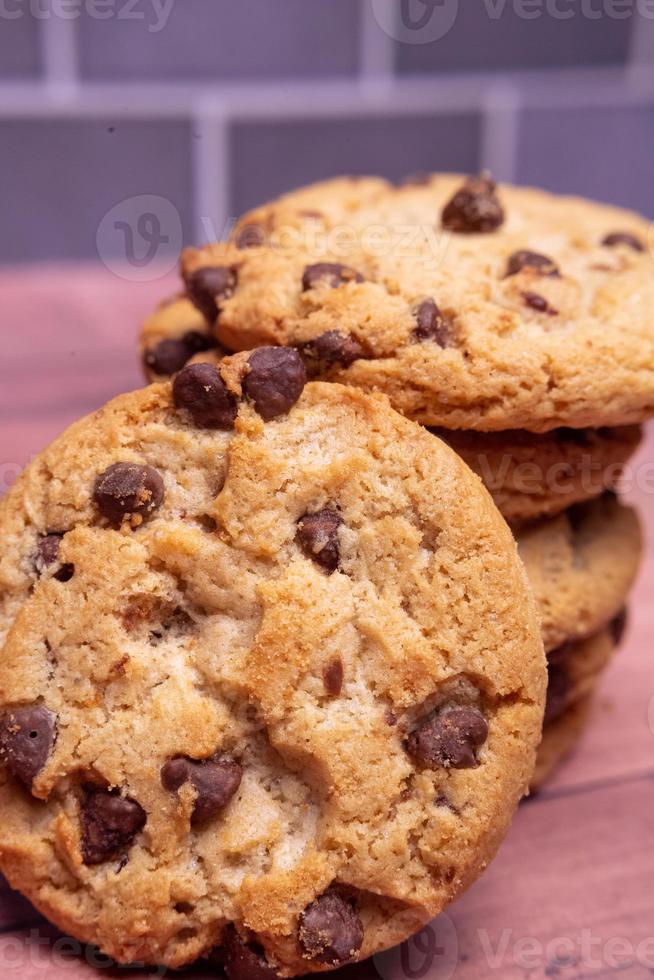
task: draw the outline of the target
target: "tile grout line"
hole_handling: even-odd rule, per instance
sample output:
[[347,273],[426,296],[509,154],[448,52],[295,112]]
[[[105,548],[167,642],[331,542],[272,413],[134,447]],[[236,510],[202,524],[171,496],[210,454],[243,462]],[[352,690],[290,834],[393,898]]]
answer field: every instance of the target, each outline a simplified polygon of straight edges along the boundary
[[488,92],[481,100],[481,142],[480,153],[482,169],[489,170],[496,179],[508,182],[515,182],[517,175],[520,101],[517,89],[513,84],[501,82],[490,88]]
[[48,15],[39,19],[39,36],[42,64],[42,79],[49,94],[55,98],[72,95],[79,87],[79,67],[77,22],[56,15],[50,6]]
[[634,13],[634,21],[632,25],[629,50],[626,67],[627,75],[633,86],[651,93],[654,88],[654,18],[644,16],[637,8]]
[[[549,108],[568,105],[595,106],[651,105],[654,100],[651,92],[631,85],[624,73],[602,72],[589,75],[584,70],[567,74],[564,84],[553,85],[554,76],[544,78],[541,74],[515,75],[500,79],[492,75],[472,73],[456,77],[432,75],[387,79],[371,76],[357,88],[351,81],[272,84],[266,86],[138,84],[130,87],[130,101],[126,104],[124,86],[118,83],[77,83],[77,77],[69,64],[65,77],[58,69],[64,60],[58,42],[50,47],[58,55],[50,57],[49,86],[42,83],[21,83],[0,85],[0,118],[41,116],[50,111],[77,118],[91,118],[99,113],[120,111],[133,118],[144,116],[162,118],[191,115],[199,104],[229,106],[230,114],[241,119],[293,119],[311,114],[312,118],[329,118],[347,111],[352,116],[389,114],[400,112],[415,115],[426,113],[477,110],[484,100],[491,101],[497,90],[512,91],[524,105]],[[63,87],[68,98],[60,98]]]
[[[372,78],[376,80],[385,79],[389,84],[393,81],[395,73],[395,42],[380,26],[375,17],[372,5],[372,0],[359,0],[360,10],[360,18],[359,69],[360,77],[364,83]],[[383,0],[391,6],[395,0]]]
[[627,64],[630,65],[646,63],[650,68],[654,66],[654,17],[645,17],[636,10],[634,14],[634,22],[632,26]]
[[191,153],[193,181],[193,236],[197,245],[223,239],[229,231],[230,211],[230,165],[229,160],[230,120],[223,108],[210,104],[201,105],[191,118]]

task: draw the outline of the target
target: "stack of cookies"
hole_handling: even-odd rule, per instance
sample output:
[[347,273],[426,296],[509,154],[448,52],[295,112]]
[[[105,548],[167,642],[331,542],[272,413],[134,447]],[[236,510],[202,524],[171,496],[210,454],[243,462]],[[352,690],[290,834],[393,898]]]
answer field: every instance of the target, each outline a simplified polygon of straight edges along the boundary
[[[340,181],[296,193],[243,219],[230,242],[184,254],[185,291],[145,324],[142,342],[150,387],[120,397],[71,428],[33,462],[0,504],[3,551],[0,557],[0,869],[52,922],[119,961],[177,968],[204,960],[232,980],[267,980],[329,970],[386,949],[421,928],[480,874],[497,851],[522,795],[543,779],[579,734],[599,676],[618,642],[640,547],[638,522],[611,491],[638,440],[637,425],[654,407],[654,339],[646,321],[654,295],[639,218],[618,212],[506,188],[499,197],[490,180],[437,177],[396,189],[379,180]],[[550,483],[550,466],[567,478],[562,491]],[[585,481],[587,464],[600,479]]]
[[396,409],[447,442],[479,474],[514,532],[540,607],[550,678],[544,737],[533,785],[539,785],[574,744],[587,715],[593,691],[624,631],[627,599],[640,563],[641,537],[636,515],[613,495],[621,475],[639,444],[641,423],[654,410],[654,335],[651,328],[654,289],[647,223],[637,215],[578,199],[556,197],[537,190],[495,186],[489,176],[432,175],[414,179],[397,188],[378,178],[340,179],[298,190],[241,218],[229,243],[187,250],[182,260],[185,293],[165,305],[145,323],[140,344],[149,379],[173,374],[191,359],[218,362],[226,352],[279,343],[300,351],[310,376],[387,394]]

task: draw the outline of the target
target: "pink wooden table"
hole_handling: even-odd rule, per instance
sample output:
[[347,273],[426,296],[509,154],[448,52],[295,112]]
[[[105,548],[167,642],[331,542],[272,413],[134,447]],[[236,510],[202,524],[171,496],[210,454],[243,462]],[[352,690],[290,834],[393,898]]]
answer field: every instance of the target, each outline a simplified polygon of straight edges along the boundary
[[[522,805],[502,852],[481,881],[407,949],[382,955],[372,963],[340,972],[361,978],[389,980],[519,978],[559,977],[563,980],[619,976],[628,980],[654,976],[654,670],[651,643],[654,632],[654,548],[654,429],[634,465],[629,496],[639,505],[647,526],[647,557],[633,603],[631,627],[625,648],[606,676],[591,728],[578,751],[540,795]],[[142,383],[133,349],[136,324],[155,301],[178,288],[174,276],[146,283],[131,283],[98,266],[5,271],[0,274],[0,306],[3,322],[0,368],[0,494],[8,487],[21,467],[71,421],[101,404],[112,396]],[[55,980],[144,975],[140,972],[111,969],[90,951],[82,951],[45,924],[28,903],[9,891],[0,878],[0,979]],[[193,976],[212,975],[200,969]]]

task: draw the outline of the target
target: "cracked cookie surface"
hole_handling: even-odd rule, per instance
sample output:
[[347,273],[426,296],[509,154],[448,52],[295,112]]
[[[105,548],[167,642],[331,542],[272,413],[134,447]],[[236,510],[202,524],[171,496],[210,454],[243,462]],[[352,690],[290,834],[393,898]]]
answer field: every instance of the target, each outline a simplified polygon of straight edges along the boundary
[[301,348],[311,369],[321,377],[388,394],[396,409],[422,424],[483,431],[519,428],[539,432],[562,426],[578,428],[638,423],[654,412],[654,284],[649,223],[638,215],[581,199],[560,197],[533,189],[494,185],[486,178],[466,181],[461,175],[439,174],[397,188],[378,178],[343,178],[295,191],[244,216],[229,243],[186,250],[182,269],[189,293],[219,342],[232,351],[270,343]]
[[531,776],[542,722],[546,671],[536,612],[512,536],[478,480],[442,442],[389,409],[386,399],[334,384],[307,383],[298,356],[286,350],[223,360],[220,374],[211,365],[187,366],[174,381],[119,398],[72,428],[34,461],[1,503],[0,622],[4,639],[0,685],[0,866],[11,881],[60,927],[121,961],[183,966],[215,950],[232,980],[247,971],[293,976],[364,957],[405,938],[452,900],[491,860]]

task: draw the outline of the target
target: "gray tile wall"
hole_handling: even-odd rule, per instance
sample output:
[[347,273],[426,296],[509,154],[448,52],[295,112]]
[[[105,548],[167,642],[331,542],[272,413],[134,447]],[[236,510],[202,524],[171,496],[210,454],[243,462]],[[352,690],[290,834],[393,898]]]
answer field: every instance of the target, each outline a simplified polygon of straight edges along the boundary
[[[444,36],[430,43],[420,44],[399,43],[396,47],[396,62],[399,73],[441,71],[496,70],[573,67],[581,65],[623,64],[628,56],[633,16],[620,20],[607,14],[594,19],[584,16],[581,2],[549,4],[551,11],[559,10],[561,14],[548,13],[548,3],[534,0],[513,3],[502,0],[460,0],[455,24]],[[587,4],[589,9],[602,10],[602,0]],[[418,6],[423,6],[422,0],[410,0]],[[446,8],[453,0],[443,0]]]
[[556,191],[578,194],[599,199],[609,199],[616,204],[642,210],[654,216],[654,105],[637,107],[602,107],[538,109],[522,113],[518,154],[518,177],[521,182],[540,185]]
[[476,171],[480,165],[480,114],[469,112],[399,116],[393,115],[348,117],[345,109],[341,118],[319,120],[308,118],[290,121],[234,123],[231,134],[230,199],[237,214],[290,188],[344,173],[359,174],[378,173],[393,180],[424,170],[426,166],[446,170]]
[[167,18],[165,5],[156,8],[150,3],[141,2],[133,12],[144,15],[138,20],[115,18],[100,21],[87,12],[79,21],[82,76],[87,79],[128,80],[215,79],[246,80],[250,79],[352,76],[357,72],[359,19],[357,4],[350,0],[185,0],[175,0]]
[[[164,196],[180,214],[185,240],[192,239],[192,194],[188,147],[190,134],[188,122],[172,120],[157,120],[69,119],[0,120],[0,171],[3,175],[4,234],[0,235],[0,262],[13,262],[25,259],[79,259],[96,257],[98,228],[105,214],[126,199],[146,195]],[[117,248],[122,243],[118,229]],[[110,240],[103,249],[112,249]]]
[[39,29],[37,20],[28,9],[12,8],[11,4],[7,4],[5,9],[11,14],[19,13],[18,17],[13,16],[0,18],[0,83],[9,80],[37,78],[40,68]]
[[497,176],[587,194],[654,213],[651,178],[654,143],[654,0],[238,0],[65,0],[71,16],[61,17],[61,0],[0,0],[0,159],[4,219],[0,228],[0,261],[105,257],[120,246],[121,232],[111,237],[114,210],[140,200],[149,221],[152,195],[164,202],[161,229],[173,214],[172,240],[194,241],[220,233],[239,212],[296,185],[340,173],[378,172],[394,179],[419,170],[493,168]]

